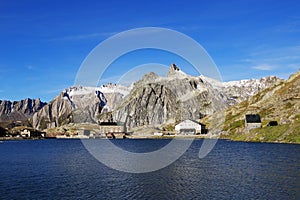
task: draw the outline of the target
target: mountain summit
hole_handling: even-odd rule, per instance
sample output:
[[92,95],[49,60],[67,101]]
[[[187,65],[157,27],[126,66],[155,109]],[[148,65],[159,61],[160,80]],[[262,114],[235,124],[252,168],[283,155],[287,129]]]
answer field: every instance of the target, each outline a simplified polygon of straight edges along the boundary
[[170,77],[183,78],[187,76],[188,75],[184,73],[176,64],[172,63],[169,68],[167,75],[167,77]]

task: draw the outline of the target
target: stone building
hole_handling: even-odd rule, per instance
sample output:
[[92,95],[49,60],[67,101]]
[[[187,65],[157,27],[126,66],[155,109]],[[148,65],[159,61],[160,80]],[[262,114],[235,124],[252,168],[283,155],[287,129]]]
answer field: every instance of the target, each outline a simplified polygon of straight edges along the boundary
[[262,126],[261,119],[259,114],[247,114],[245,117],[245,128],[246,132],[248,132],[253,129],[257,128],[261,128]]

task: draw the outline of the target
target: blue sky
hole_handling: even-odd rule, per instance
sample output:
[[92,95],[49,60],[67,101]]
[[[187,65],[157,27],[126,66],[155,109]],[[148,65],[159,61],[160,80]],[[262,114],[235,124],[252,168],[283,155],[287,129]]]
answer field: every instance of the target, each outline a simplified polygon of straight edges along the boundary
[[[44,101],[49,101],[53,98],[63,89],[73,85],[76,74],[81,64],[85,58],[94,47],[107,38],[119,32],[134,28],[145,27],[162,27],[177,30],[193,38],[205,48],[217,65],[224,81],[243,79],[257,78],[269,75],[275,75],[285,78],[300,68],[300,5],[299,1],[257,1],[253,0],[239,1],[177,1],[127,1],[73,1],[35,0],[19,1],[11,0],[9,1],[0,1],[0,99],[18,100],[26,98],[40,98]],[[111,70],[106,73],[107,78],[111,76],[116,77],[131,67],[150,62],[155,62],[167,65],[174,62],[185,65],[183,61],[173,56],[158,52],[140,52],[134,56],[130,55],[126,58],[115,63],[115,70]],[[184,70],[187,66],[181,66]]]

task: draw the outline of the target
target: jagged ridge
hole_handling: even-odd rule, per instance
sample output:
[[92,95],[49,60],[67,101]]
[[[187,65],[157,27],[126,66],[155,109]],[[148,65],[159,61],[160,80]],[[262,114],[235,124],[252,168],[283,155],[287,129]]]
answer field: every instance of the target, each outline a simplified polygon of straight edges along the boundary
[[47,104],[43,102],[39,99],[33,99],[27,98],[27,99],[19,101],[15,101],[13,102],[5,100],[1,101],[0,99],[0,122],[19,121],[24,121],[28,119],[30,117],[36,112],[46,105]]

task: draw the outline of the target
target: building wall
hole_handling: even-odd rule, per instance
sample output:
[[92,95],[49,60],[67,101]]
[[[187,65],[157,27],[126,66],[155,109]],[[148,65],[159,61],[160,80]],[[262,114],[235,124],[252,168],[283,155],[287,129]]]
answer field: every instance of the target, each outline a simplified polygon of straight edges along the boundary
[[124,126],[100,126],[100,133],[109,133],[109,132],[113,133],[124,132],[125,128],[124,130]]
[[29,130],[25,129],[26,130],[21,131],[21,135],[24,137],[31,137],[31,132]]
[[194,129],[180,129],[180,134],[189,135],[195,135],[196,134],[196,130]]
[[79,136],[91,136],[91,131],[89,130],[81,129],[80,128],[77,132]]
[[195,129],[196,131],[196,133],[201,133],[201,130],[205,128],[204,126],[200,126],[202,125],[189,120],[186,120],[180,123],[175,126],[175,130],[179,133],[180,133],[180,130],[185,129],[183,130]]
[[245,125],[246,131],[249,131],[256,128],[260,128],[261,127],[261,123],[247,123],[247,121]]

